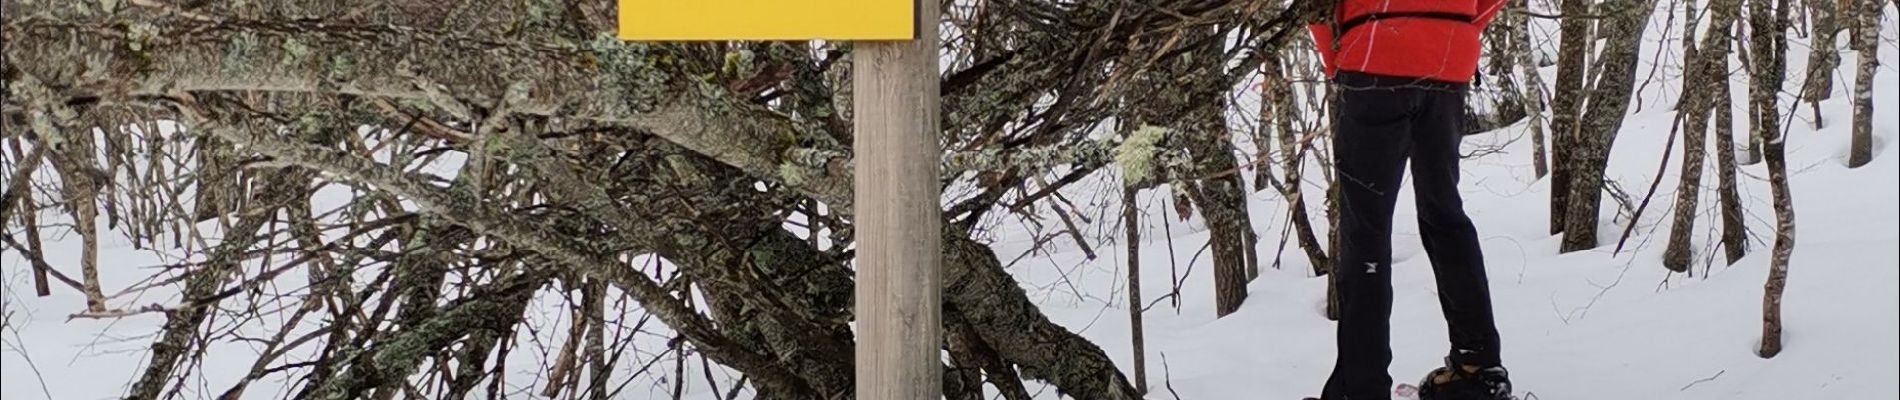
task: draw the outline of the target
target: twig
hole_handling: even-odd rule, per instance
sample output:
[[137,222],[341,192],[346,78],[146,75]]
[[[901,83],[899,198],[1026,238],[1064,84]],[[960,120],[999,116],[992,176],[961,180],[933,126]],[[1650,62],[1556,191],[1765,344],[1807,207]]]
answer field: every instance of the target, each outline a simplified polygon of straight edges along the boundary
[[1727,370],[1722,370],[1712,376],[1694,381],[1682,387],[1679,391],[1685,391],[1695,385],[1700,383],[1712,381],[1718,378],[1724,374]]
[[1163,295],[1148,303],[1148,305],[1144,306],[1142,310],[1145,312],[1160,304],[1163,301],[1174,299],[1177,297],[1178,293],[1172,293]]
[[75,319],[114,319],[149,313],[157,313],[174,311],[158,304],[151,304],[146,306],[134,309],[112,309],[96,311],[85,311],[68,315],[68,321]]
[[53,277],[63,283],[75,290],[81,290],[82,285],[77,281],[67,276],[50,266],[41,255],[35,252],[29,252],[27,247],[14,240],[11,235],[0,234],[0,241],[17,250],[33,264],[36,271],[45,271]]
[[1178,393],[1172,385],[1170,368],[1164,351],[1160,353],[1162,359],[1164,371],[1164,386],[1175,400],[1182,400]]
[[1669,155],[1673,151],[1683,118],[1683,113],[1678,113],[1666,143],[1665,151],[1663,155],[1656,174],[1644,198],[1636,209],[1618,241],[1618,245],[1613,252],[1613,256],[1618,255],[1633,231],[1634,227],[1640,222],[1640,218],[1656,192],[1669,164]]
[[736,400],[741,393],[747,382],[748,377],[742,375],[728,392],[724,400]]
[[[1098,257],[1096,253],[1088,243],[1067,212],[1063,210],[1060,204],[1050,204],[1051,210],[1055,212],[1064,226],[1071,239],[1075,241],[1079,248],[1085,255],[1088,260],[1093,260]],[[1060,199],[1060,194],[1056,196]]]
[[[45,381],[44,376],[31,357],[23,337],[20,333],[17,326],[11,323],[0,323],[0,328],[11,331],[17,344],[6,342],[4,336],[0,336],[0,345],[12,348],[15,352],[19,353],[26,364],[33,372],[43,394],[49,400],[54,399]],[[10,320],[13,314],[0,309],[0,321]]]
[[1101,167],[1095,163],[1089,163],[1050,183],[1032,194],[1025,196],[1007,207],[1013,211],[1021,211],[1045,197],[1049,196],[1071,184],[1079,181]]
[[[1239,173],[1244,170],[1262,165],[1270,164],[1273,160],[1271,157],[1259,157],[1246,163],[1238,165],[1232,168],[1198,176],[1185,177],[1183,180],[1191,180],[1195,181],[1216,179]],[[1302,147],[1308,146],[1311,141],[1319,136],[1323,132],[1320,130],[1315,130],[1304,135],[1298,140],[1298,144]]]
[[1539,13],[1525,10],[1527,11],[1513,11],[1523,15],[1536,18],[1549,19],[1603,19],[1607,16],[1599,14],[1581,14],[1577,15],[1549,14]]
[[[1172,240],[1171,224],[1167,217],[1161,218],[1166,246],[1168,251],[1170,266],[1170,271],[1172,279],[1169,297],[1178,315],[1181,310],[1180,296],[1182,284],[1185,278],[1178,270],[1178,263]],[[1192,272],[1192,264],[1190,267],[1188,274]]]
[[44,157],[44,145],[36,145],[24,155],[18,166],[7,181],[11,183],[0,189],[0,221],[5,221],[11,213],[11,209],[16,204],[15,197],[25,195],[32,174],[42,162],[41,161]]
[[712,393],[716,394],[722,391],[719,386],[716,378],[713,372],[713,368],[708,357],[705,353],[701,352],[702,369]]

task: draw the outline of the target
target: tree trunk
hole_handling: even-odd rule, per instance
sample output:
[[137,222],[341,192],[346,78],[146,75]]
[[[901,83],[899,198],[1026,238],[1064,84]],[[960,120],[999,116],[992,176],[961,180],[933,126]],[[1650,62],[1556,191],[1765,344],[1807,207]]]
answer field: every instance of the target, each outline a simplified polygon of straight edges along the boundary
[[1131,337],[1133,353],[1133,365],[1134,384],[1137,392],[1145,395],[1148,391],[1146,380],[1144,330],[1142,315],[1144,303],[1141,295],[1138,211],[1136,197],[1139,189],[1129,188],[1123,191],[1123,205],[1122,216],[1126,240],[1125,245],[1127,256],[1127,276],[1129,288],[1128,308],[1131,324]]
[[[1209,225],[1211,256],[1213,262],[1216,297],[1216,316],[1225,316],[1235,312],[1247,297],[1246,286],[1248,279],[1246,268],[1247,253],[1254,250],[1249,242],[1251,227],[1247,222],[1244,191],[1234,179],[1236,175],[1206,180],[1190,187],[1202,216]],[[1226,155],[1227,163],[1217,162],[1203,165],[1231,165],[1231,155]]]
[[[1185,190],[1208,226],[1215,287],[1217,316],[1225,316],[1237,310],[1246,298],[1247,261],[1252,259],[1254,237],[1246,204],[1246,191],[1234,155],[1225,116],[1228,92],[1221,62],[1207,62],[1223,57],[1220,40],[1210,40],[1176,60],[1167,60],[1144,77],[1158,89],[1136,112],[1140,116],[1137,125],[1168,126],[1174,147],[1186,149],[1192,165],[1185,173],[1187,179],[1175,183]],[[1210,37],[1215,30],[1203,28],[1195,37]]]
[[[98,171],[91,129],[76,129],[77,132],[64,133],[67,142],[60,148],[55,148],[53,157],[55,169],[63,182],[62,193],[65,197],[65,205],[74,217],[74,224],[81,239],[81,289],[86,303],[85,310],[89,313],[101,313],[106,311],[98,271],[99,234],[97,225],[99,188],[108,183],[98,181],[106,176],[94,174]],[[29,209],[22,212],[34,212]]]
[[1256,167],[1253,172],[1253,191],[1258,192],[1272,187],[1284,193],[1284,185],[1274,184],[1277,179],[1274,175],[1273,163],[1260,161],[1280,157],[1283,163],[1287,154],[1275,154],[1273,149],[1277,142],[1275,138],[1281,121],[1277,117],[1277,103],[1293,101],[1283,95],[1275,92],[1273,88],[1279,81],[1293,79],[1285,74],[1278,65],[1280,58],[1278,52],[1270,52],[1262,66],[1261,73],[1262,80],[1256,88],[1260,91],[1261,97],[1256,111],[1255,120],[1256,124],[1252,130],[1252,143],[1256,152]]
[[1863,0],[1856,2],[1861,6],[1857,14],[1858,26],[1853,45],[1858,57],[1856,79],[1853,96],[1853,115],[1850,150],[1848,160],[1848,167],[1857,168],[1865,165],[1872,161],[1872,124],[1874,116],[1873,95],[1874,78],[1878,70],[1877,54],[1879,46],[1880,17],[1882,13],[1882,4],[1877,0]]
[[[1325,195],[1326,215],[1329,228],[1327,250],[1329,254],[1339,254],[1341,236],[1340,231],[1340,206],[1339,199],[1341,187],[1338,176],[1331,174],[1329,170],[1322,172],[1326,173],[1327,191]],[[1339,321],[1339,298],[1337,290],[1339,274],[1329,273],[1327,277],[1327,285],[1325,297],[1325,315],[1328,320]],[[1340,91],[1329,85],[1326,90],[1328,119],[1333,122],[1333,126],[1337,126],[1340,119],[1340,106],[1343,102]],[[1319,157],[1323,160],[1332,159],[1330,154],[1324,154]],[[1333,271],[1335,266],[1333,263],[1328,263],[1328,271]],[[1338,149],[1332,149],[1335,153]]]
[[1764,358],[1772,358],[1781,351],[1781,335],[1782,331],[1781,304],[1786,282],[1791,255],[1795,245],[1795,218],[1786,168],[1785,151],[1785,138],[1775,130],[1768,130],[1765,137],[1764,148],[1771,186],[1777,223],[1776,238],[1773,246],[1769,277],[1764,286],[1763,313],[1763,330],[1758,355]]
[[[1663,257],[1663,263],[1666,268],[1678,272],[1687,271],[1693,255],[1690,239],[1699,205],[1699,198],[1706,151],[1705,141],[1711,111],[1715,105],[1715,93],[1707,90],[1685,90],[1678,112],[1685,114],[1682,122],[1686,128],[1681,131],[1685,153],[1668,244]],[[1731,39],[1726,28],[1733,24],[1739,13],[1740,0],[1719,0],[1710,4],[1710,10],[1713,14],[1710,31],[1699,48],[1688,36],[1684,39],[1689,69],[1685,76],[1685,87],[1710,87],[1727,84],[1725,66]],[[1695,32],[1692,22],[1686,32]],[[1693,16],[1688,21],[1696,21]]]
[[[1565,18],[1560,21],[1560,46],[1556,79],[1551,107],[1553,115],[1551,129],[1550,234],[1563,234],[1568,226],[1566,220],[1571,202],[1569,190],[1573,179],[1571,171],[1576,156],[1574,148],[1580,129],[1579,119],[1581,114],[1584,95],[1583,84],[1587,72],[1586,67],[1587,50],[1591,39],[1590,25],[1594,22],[1583,18]],[[1560,12],[1570,15],[1584,15],[1590,12],[1594,2],[1590,0],[1562,0]]]
[[967,237],[945,235],[945,281],[954,283],[945,293],[946,299],[955,304],[962,315],[976,327],[986,343],[990,344],[1004,359],[1021,365],[1025,378],[1048,380],[1074,398],[1114,400],[1134,400],[1142,398],[1098,346],[1052,322],[1042,315],[1014,279],[1006,273],[990,248]]
[[196,143],[199,153],[197,196],[194,203],[196,220],[200,222],[215,218],[236,209],[237,197],[242,196],[239,178],[242,171],[237,168],[238,159],[230,143],[205,135]]
[[[1684,52],[1683,59],[1684,83],[1686,88],[1695,79],[1692,74],[1696,73],[1696,67],[1698,60],[1698,48],[1695,42],[1701,15],[1696,10],[1697,2],[1683,2],[1683,17],[1684,27],[1681,39]],[[1688,104],[1687,99],[1692,93],[1685,92],[1681,95],[1683,100],[1677,104],[1675,111],[1682,112]]]
[[584,349],[589,369],[589,380],[587,391],[589,400],[607,400],[611,385],[611,376],[613,372],[605,349],[606,311],[606,282],[588,277],[585,281],[581,313],[586,319],[586,341]]
[[[1786,6],[1785,1],[1749,0],[1751,60],[1752,64],[1750,94],[1756,113],[1755,135],[1761,139],[1768,170],[1777,223],[1777,233],[1770,265],[1770,274],[1764,286],[1763,313],[1763,333],[1757,354],[1764,358],[1772,358],[1781,351],[1781,300],[1786,281],[1788,265],[1795,242],[1795,224],[1785,158],[1785,138],[1780,132],[1777,101],[1783,78],[1785,39],[1780,21]],[[1770,6],[1776,8],[1771,15]]]
[[1271,103],[1276,123],[1283,173],[1281,193],[1285,198],[1298,245],[1307,256],[1315,275],[1327,274],[1329,259],[1327,253],[1315,235],[1304,198],[1302,168],[1307,146],[1299,142],[1300,132],[1295,132],[1292,121],[1298,117],[1297,102],[1293,101],[1294,94],[1280,56],[1276,52],[1264,64],[1266,79],[1263,98],[1272,100],[1263,102],[1263,107]]
[[1786,0],[1748,0],[1750,18],[1749,22],[1750,100],[1752,111],[1752,136],[1764,146],[1770,140],[1779,136],[1780,124],[1777,95],[1782,87],[1785,67],[1785,37],[1782,19]]
[[[1208,225],[1216,285],[1217,315],[1224,316],[1236,311],[1247,296],[1245,285],[1250,279],[1247,262],[1254,250],[1252,243],[1253,235],[1246,205],[1246,192],[1238,174],[1227,173],[1222,176],[1201,181],[1189,187],[1196,193],[1197,208]],[[1195,156],[1198,175],[1217,174],[1237,168],[1227,137],[1224,123],[1202,125],[1210,129],[1198,134],[1191,134],[1189,149]]]
[[1603,178],[1610,150],[1621,127],[1631,100],[1641,38],[1656,0],[1611,0],[1600,9],[1615,10],[1604,22],[1606,42],[1596,70],[1596,78],[1589,96],[1589,107],[1583,119],[1577,123],[1580,128],[1568,155],[1571,173],[1562,252],[1570,252],[1597,247],[1597,228]]
[[[1541,74],[1530,49],[1531,38],[1529,34],[1527,17],[1518,13],[1506,12],[1501,17],[1510,29],[1508,55],[1525,78],[1524,93],[1527,117],[1531,134],[1533,155],[1533,166],[1536,178],[1542,179],[1550,174],[1548,158],[1550,153],[1546,150],[1546,115],[1547,107],[1545,100],[1548,96]],[[1528,8],[1527,0],[1514,0],[1511,6],[1514,10],[1524,10]]]
[[1769,277],[1764,286],[1763,311],[1763,330],[1757,354],[1763,358],[1772,358],[1780,353],[1782,332],[1781,305],[1791,257],[1795,244],[1795,224],[1784,153],[1785,143],[1784,137],[1769,137],[1764,145],[1765,155],[1771,182],[1777,225],[1776,238],[1773,246]]
[[[1807,73],[1800,99],[1810,102],[1816,109],[1817,117],[1814,123],[1816,129],[1820,129],[1823,122],[1818,117],[1818,102],[1831,98],[1834,73],[1840,62],[1840,56],[1837,44],[1837,36],[1843,27],[1839,0],[1807,0],[1803,2],[1808,7],[1812,36]],[[1856,3],[1861,0],[1847,0]],[[1851,11],[1852,3],[1848,3]]]
[[[1335,182],[1329,186],[1327,197],[1329,228],[1328,249],[1331,254],[1338,254],[1340,237],[1338,227],[1338,197],[1339,185]],[[1338,321],[1340,317],[1339,311],[1339,298],[1337,288],[1339,274],[1330,273],[1326,274],[1327,282],[1325,300],[1325,313],[1327,320]],[[1328,272],[1335,270],[1336,265],[1330,262],[1327,266]]]
[[[1685,272],[1693,251],[1689,250],[1689,231],[1693,226],[1700,185],[1701,169],[1703,159],[1702,138],[1707,126],[1708,108],[1702,106],[1709,101],[1697,91],[1685,90],[1674,110],[1682,116],[1677,119],[1684,129],[1678,129],[1685,143],[1684,161],[1680,178],[1669,239],[1663,257],[1663,266],[1672,271]],[[1686,88],[1707,81],[1699,75],[1705,71],[1699,67],[1702,59],[1694,42],[1699,18],[1695,11],[1695,2],[1684,2],[1684,28],[1681,40],[1683,45],[1685,65],[1683,83]],[[1637,215],[1632,217],[1631,227],[1635,226]],[[1669,155],[1665,152],[1665,165]]]
[[1708,116],[1705,110],[1698,113],[1692,113],[1683,123],[1689,127],[1681,132],[1684,143],[1684,161],[1674,209],[1674,217],[1667,246],[1663,256],[1663,265],[1671,271],[1682,272],[1687,270],[1693,255],[1690,242],[1690,237],[1698,208],[1705,151],[1704,146],[1708,122]]
[[1483,67],[1490,78],[1488,83],[1496,85],[1497,95],[1489,122],[1485,124],[1467,124],[1466,129],[1477,132],[1493,130],[1515,123],[1529,116],[1529,109],[1526,104],[1525,96],[1513,72],[1516,60],[1513,54],[1514,38],[1518,30],[1513,19],[1514,13],[1507,12],[1497,18],[1495,23],[1484,31],[1485,50],[1488,54]]
[[[1745,213],[1738,193],[1736,153],[1739,149],[1735,146],[1732,96],[1730,82],[1724,78],[1715,88],[1715,145],[1718,164],[1717,170],[1722,218],[1722,241],[1728,264],[1732,265],[1746,255],[1748,249],[1747,228],[1744,218]],[[1728,60],[1719,60],[1721,70],[1728,70]]]
[[[21,212],[19,215],[26,239],[26,245],[24,250],[29,252],[37,257],[44,257],[45,252],[36,218],[36,212]],[[48,280],[49,266],[35,261],[33,269],[35,292],[38,297],[46,297],[51,295],[50,284]],[[18,201],[21,205],[21,210],[30,210],[36,207],[31,196],[20,196]],[[4,221],[0,221],[0,225],[4,225]]]
[[983,368],[985,360],[977,349],[980,339],[976,338],[975,334],[968,331],[967,324],[951,322],[955,318],[952,307],[946,306],[944,311],[945,325],[945,349],[949,356],[950,365],[943,375],[944,400],[984,400],[983,381]]
[[[9,226],[8,221],[17,209],[20,224],[23,228],[26,242],[21,250],[35,258],[43,258],[44,253],[36,217],[36,206],[27,184],[31,181],[32,174],[46,160],[46,145],[36,145],[31,151],[23,151],[20,143],[23,137],[15,136],[5,141],[17,158],[18,163],[11,172],[0,172],[9,174],[7,183],[0,183],[0,226]],[[31,262],[35,294],[39,297],[46,297],[51,295],[48,266],[41,262]]]

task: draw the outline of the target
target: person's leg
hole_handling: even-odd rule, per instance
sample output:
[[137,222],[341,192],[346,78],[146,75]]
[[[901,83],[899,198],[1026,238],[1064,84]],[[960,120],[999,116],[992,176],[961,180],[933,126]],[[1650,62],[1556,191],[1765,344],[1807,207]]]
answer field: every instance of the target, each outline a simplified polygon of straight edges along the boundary
[[1463,132],[1463,92],[1441,90],[1424,92],[1419,117],[1412,129],[1415,142],[1412,157],[1412,169],[1420,235],[1434,271],[1441,305],[1448,322],[1451,345],[1450,358],[1455,364],[1483,367],[1500,365],[1499,336],[1495,325],[1484,260],[1475,228],[1464,209],[1458,186],[1460,178],[1460,144]]
[[1341,78],[1342,99],[1341,112],[1333,138],[1336,178],[1340,187],[1340,248],[1335,267],[1339,313],[1336,337],[1337,355],[1336,364],[1321,396],[1328,400],[1368,400],[1389,399],[1392,380],[1387,370],[1391,360],[1389,319],[1392,305],[1390,238],[1394,207],[1404,173],[1405,157],[1410,145],[1410,121],[1415,92],[1406,90],[1354,88],[1355,79]]

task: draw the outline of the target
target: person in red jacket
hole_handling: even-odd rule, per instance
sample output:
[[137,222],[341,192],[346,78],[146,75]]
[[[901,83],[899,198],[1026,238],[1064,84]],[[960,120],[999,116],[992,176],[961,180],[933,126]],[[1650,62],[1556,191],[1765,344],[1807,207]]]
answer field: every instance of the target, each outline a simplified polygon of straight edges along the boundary
[[1339,0],[1329,22],[1309,26],[1329,77],[1342,96],[1333,138],[1336,177],[1340,183],[1339,248],[1335,263],[1338,305],[1336,364],[1321,393],[1324,400],[1390,400],[1393,386],[1387,369],[1392,359],[1389,320],[1393,302],[1390,270],[1392,217],[1409,158],[1421,238],[1434,272],[1440,304],[1448,323],[1451,348],[1443,366],[1429,373],[1420,385],[1420,397],[1427,400],[1502,400],[1510,397],[1511,384],[1502,362],[1483,257],[1474,226],[1464,210],[1459,189],[1459,145],[1463,134],[1464,102],[1469,83],[1477,72],[1481,33],[1503,6],[1502,0]]

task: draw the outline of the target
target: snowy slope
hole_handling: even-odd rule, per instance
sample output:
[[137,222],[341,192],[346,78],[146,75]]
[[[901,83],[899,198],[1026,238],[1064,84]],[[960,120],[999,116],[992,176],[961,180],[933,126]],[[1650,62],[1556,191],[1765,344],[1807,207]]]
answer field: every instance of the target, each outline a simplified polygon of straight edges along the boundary
[[[1463,191],[1484,243],[1508,363],[1520,387],[1542,399],[1895,399],[1900,372],[1900,206],[1900,157],[1890,150],[1900,131],[1900,70],[1892,18],[1887,19],[1876,99],[1876,158],[1871,165],[1851,170],[1844,167],[1855,53],[1844,50],[1834,99],[1822,103],[1825,128],[1814,130],[1805,105],[1790,124],[1788,154],[1800,229],[1784,306],[1786,351],[1771,361],[1753,355],[1760,329],[1761,296],[1773,223],[1764,164],[1743,167],[1742,195],[1749,211],[1752,253],[1734,266],[1721,265],[1713,211],[1697,222],[1697,264],[1694,277],[1668,273],[1659,266],[1680,160],[1672,159],[1653,201],[1623,253],[1610,252],[1626,221],[1613,219],[1615,205],[1605,198],[1602,248],[1557,255],[1558,238],[1546,234],[1548,182],[1531,177],[1529,136],[1521,125],[1469,138],[1470,148],[1505,145],[1503,152],[1467,161]],[[1286,205],[1272,192],[1255,192],[1251,205],[1264,270],[1278,254],[1282,267],[1262,271],[1240,313],[1214,320],[1211,263],[1201,250],[1207,236],[1197,221],[1174,220],[1164,191],[1143,191],[1143,304],[1157,304],[1145,314],[1151,399],[1290,399],[1317,393],[1333,360],[1332,324],[1321,315],[1324,289],[1292,242],[1279,251]],[[154,315],[112,320],[66,320],[83,302],[75,292],[57,289],[51,298],[32,298],[27,268],[16,254],[0,255],[0,280],[9,323],[0,340],[0,399],[97,399],[118,397],[143,367],[145,349],[162,320]],[[1066,237],[1026,256],[1035,234],[1018,221],[997,217],[994,247],[1046,314],[1102,345],[1126,371],[1132,371],[1123,257],[1113,177],[1106,174],[1064,191],[1090,216],[1084,225],[1097,258],[1090,260]],[[1408,382],[1438,364],[1447,342],[1406,188],[1395,227],[1394,377]],[[1665,17],[1653,21],[1639,76],[1644,107],[1631,115],[1613,151],[1608,176],[1637,195],[1655,178],[1673,116],[1667,107],[1679,94],[1675,40],[1662,34]],[[567,318],[557,297],[549,295],[530,312],[542,335],[523,334],[524,349],[510,358],[515,398],[530,398],[538,352],[551,351]],[[243,343],[221,343],[205,363],[206,376],[187,382],[187,397],[213,397],[246,369],[259,348]],[[153,273],[137,267],[178,261],[109,241],[101,250],[105,288],[124,288]],[[662,397],[674,376],[670,368],[630,385],[622,398]],[[78,239],[50,237],[52,263],[77,266]],[[695,360],[685,370],[688,398],[715,398]],[[1789,56],[1789,88],[1798,87],[1807,48],[1798,37]],[[112,304],[170,303],[177,292],[157,290]],[[1746,132],[1745,82],[1736,75],[1737,132]],[[1178,312],[1168,300],[1171,268],[1185,274]],[[276,399],[282,389],[261,381],[246,397]],[[1308,200],[1318,204],[1318,164],[1308,164]],[[663,336],[637,340],[638,351],[663,352]],[[1712,183],[1702,196],[1705,211],[1715,209]],[[1539,39],[1554,35],[1554,26],[1541,26]],[[727,389],[734,382],[724,371],[716,371]],[[620,365],[622,375],[640,366]],[[1037,398],[1057,398],[1049,389]]]
[[[1824,129],[1815,130],[1806,103],[1788,126],[1788,156],[1799,235],[1784,302],[1785,352],[1770,361],[1753,355],[1761,333],[1761,305],[1774,224],[1765,164],[1741,167],[1741,192],[1748,214],[1752,252],[1733,266],[1722,265],[1712,157],[1708,162],[1694,244],[1697,250],[1693,277],[1668,273],[1660,264],[1681,164],[1681,143],[1677,143],[1661,184],[1623,252],[1612,253],[1626,221],[1616,220],[1615,203],[1605,196],[1599,249],[1558,255],[1560,237],[1547,235],[1549,183],[1532,177],[1529,135],[1523,124],[1466,139],[1467,149],[1506,144],[1504,152],[1466,161],[1462,192],[1483,241],[1506,357],[1520,390],[1541,399],[1863,399],[1896,398],[1895,376],[1900,376],[1900,231],[1900,164],[1890,146],[1900,130],[1892,23],[1886,25],[1875,97],[1876,159],[1858,170],[1845,168],[1851,110],[1847,101],[1856,53],[1843,52],[1834,99],[1822,102]],[[1198,224],[1172,221],[1173,263],[1192,272],[1183,285],[1184,306],[1177,312],[1164,300],[1145,314],[1151,399],[1288,399],[1317,394],[1333,364],[1333,324],[1323,317],[1324,279],[1312,277],[1302,252],[1288,242],[1281,270],[1267,270],[1249,288],[1251,297],[1236,315],[1214,319],[1210,260],[1194,256],[1208,237]],[[1018,266],[1027,286],[1048,292],[1044,310],[1107,348],[1127,371],[1132,367],[1124,276],[1125,250],[1117,245],[1094,248],[1100,257],[1091,262],[1075,251]],[[1439,363],[1449,345],[1428,262],[1419,243],[1408,186],[1399,201],[1395,240],[1394,379],[1413,382]],[[1614,147],[1608,175],[1639,199],[1657,173],[1674,114],[1669,109],[1682,89],[1675,75],[1679,48],[1664,48],[1666,66],[1649,78],[1663,21],[1660,17],[1651,27],[1638,77],[1646,107],[1632,112]],[[1148,191],[1142,199],[1146,212],[1140,246],[1144,304],[1168,295],[1171,263],[1162,223],[1166,198]],[[1275,257],[1285,222],[1284,203],[1271,191],[1254,193],[1251,209],[1264,267]],[[1747,132],[1745,75],[1734,76],[1737,133]],[[1807,48],[1797,38],[1790,59],[1789,92],[1799,88]],[[1029,247],[1025,239],[996,245],[1005,259]],[[1309,180],[1308,203],[1316,203],[1323,189]],[[1793,97],[1782,95],[1783,115]]]

